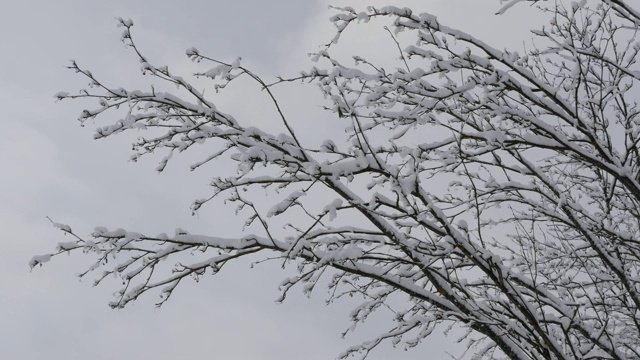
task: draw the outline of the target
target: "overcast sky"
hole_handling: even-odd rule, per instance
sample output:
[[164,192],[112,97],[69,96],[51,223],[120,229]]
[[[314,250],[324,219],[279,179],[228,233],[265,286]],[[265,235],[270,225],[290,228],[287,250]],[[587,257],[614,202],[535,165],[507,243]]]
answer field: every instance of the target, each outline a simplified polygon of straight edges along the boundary
[[[208,276],[201,283],[184,283],[164,307],[155,309],[156,294],[148,295],[123,310],[111,310],[107,305],[117,287],[113,282],[93,289],[89,281],[79,282],[75,276],[89,260],[77,256],[61,257],[30,273],[27,263],[33,255],[52,251],[57,242],[66,240],[50,224],[46,217],[71,225],[79,234],[88,235],[95,226],[119,227],[154,234],[184,228],[194,233],[222,235],[236,231],[240,222],[227,212],[209,208],[193,218],[188,208],[192,200],[207,194],[206,183],[216,169],[195,173],[187,172],[187,162],[175,164],[163,175],[154,172],[158,157],[135,164],[128,161],[130,137],[92,141],[92,123],[82,129],[76,119],[84,104],[75,102],[54,103],[53,94],[62,90],[74,92],[87,84],[64,67],[71,58],[114,86],[135,85],[140,77],[136,60],[119,40],[120,29],[115,27],[115,17],[133,18],[136,41],[155,64],[167,64],[186,76],[193,70],[183,51],[194,45],[204,54],[228,61],[241,55],[246,65],[265,75],[292,75],[311,66],[305,55],[333,37],[327,1],[271,1],[249,0],[221,1],[100,1],[38,0],[5,2],[0,19],[0,226],[0,357],[8,359],[250,359],[332,359],[349,346],[374,335],[385,318],[373,319],[364,330],[341,339],[339,333],[348,327],[349,303],[324,306],[325,292],[319,291],[311,300],[294,292],[284,304],[276,305],[277,286],[288,273],[268,264],[251,271],[247,262],[233,265],[215,277]],[[397,6],[411,5],[415,12],[430,12],[439,16],[441,21],[474,33],[499,47],[522,44],[528,37],[520,9],[501,18],[492,15],[499,6],[498,0],[425,0],[393,2]],[[285,108],[309,138],[332,134],[318,106],[323,100],[315,88],[283,90]],[[459,355],[459,349],[444,346],[453,342],[435,334],[431,340],[409,352],[382,346],[369,359],[445,359],[447,350]],[[217,102],[226,111],[269,128],[269,117],[257,117],[264,102],[247,90],[221,96]],[[381,48],[380,27],[369,23],[347,36],[343,48],[361,54],[375,54]],[[356,7],[385,3],[381,1],[331,1]]]

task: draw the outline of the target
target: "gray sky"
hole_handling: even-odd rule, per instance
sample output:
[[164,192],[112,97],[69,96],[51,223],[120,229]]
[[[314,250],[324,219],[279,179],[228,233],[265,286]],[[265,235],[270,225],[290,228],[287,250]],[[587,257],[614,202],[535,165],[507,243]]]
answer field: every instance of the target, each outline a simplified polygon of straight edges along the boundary
[[[117,227],[154,234],[184,228],[196,233],[223,235],[236,231],[240,221],[221,209],[204,209],[197,218],[190,215],[190,201],[207,193],[206,181],[215,169],[189,174],[186,161],[179,160],[160,176],[153,171],[159,158],[150,158],[137,164],[128,162],[131,137],[118,137],[104,141],[92,141],[92,123],[83,129],[75,119],[85,104],[77,102],[54,103],[53,94],[61,90],[73,92],[86,85],[84,80],[64,68],[72,58],[114,86],[136,85],[140,79],[137,60],[121,45],[114,17],[133,18],[136,41],[156,65],[165,63],[186,76],[193,70],[183,51],[192,46],[213,57],[229,60],[241,55],[246,65],[265,75],[292,75],[311,66],[305,55],[333,37],[326,1],[260,1],[256,0],[216,1],[35,1],[5,2],[0,19],[0,108],[0,225],[2,229],[0,259],[0,353],[6,359],[215,359],[332,359],[348,346],[373,336],[387,318],[372,319],[363,330],[342,340],[338,334],[348,327],[349,302],[325,307],[325,294],[321,289],[311,300],[294,291],[284,304],[276,306],[277,286],[288,273],[271,264],[251,270],[246,262],[233,265],[215,277],[207,276],[199,284],[184,283],[161,309],[154,308],[155,294],[148,295],[123,310],[113,311],[106,306],[118,284],[110,283],[92,289],[90,281],[78,282],[74,275],[84,269],[88,259],[76,256],[59,258],[30,273],[27,263],[31,256],[52,251],[57,242],[66,240],[50,224],[45,216],[72,226],[79,234],[89,234],[95,226]],[[442,20],[498,45],[520,45],[527,37],[518,8],[507,17],[492,16],[499,6],[498,0],[417,0],[393,2],[398,6],[417,4],[413,11],[434,13]],[[324,115],[317,105],[323,100],[313,87],[282,91],[284,106],[297,123],[313,130],[306,137],[332,133],[319,119]],[[445,359],[443,336],[437,336],[409,352],[383,345],[369,359]],[[269,128],[269,118],[254,118],[265,102],[256,98],[248,105],[245,94],[236,92],[221,96],[217,103],[225,110]],[[370,23],[346,36],[340,46],[358,54],[377,54],[382,29]],[[357,7],[384,1],[332,1]]]

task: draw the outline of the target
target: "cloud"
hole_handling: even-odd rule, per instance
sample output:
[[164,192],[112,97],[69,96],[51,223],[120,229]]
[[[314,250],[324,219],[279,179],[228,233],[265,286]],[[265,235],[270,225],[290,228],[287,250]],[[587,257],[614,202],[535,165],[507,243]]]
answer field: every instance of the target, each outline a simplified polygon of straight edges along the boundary
[[[53,105],[53,92],[76,90],[87,83],[63,68],[68,58],[75,58],[115,86],[142,86],[136,60],[119,42],[114,16],[132,17],[136,21],[135,34],[150,58],[187,76],[194,70],[183,51],[191,46],[228,61],[242,54],[247,65],[261,74],[292,76],[311,65],[306,55],[331,38],[334,30],[328,19],[327,2],[279,2],[239,1],[223,6],[207,1],[175,2],[158,0],[152,5],[122,1],[99,3],[76,1],[15,3],[15,16],[9,16],[0,29],[5,35],[1,67],[0,94],[3,110],[0,143],[0,245],[0,281],[3,295],[0,299],[0,347],[9,359],[87,359],[139,358],[174,359],[178,357],[242,359],[332,359],[349,345],[374,335],[387,318],[372,319],[364,330],[341,341],[338,334],[348,326],[348,313],[353,303],[343,302],[326,309],[321,289],[311,301],[295,291],[286,303],[276,307],[277,285],[287,273],[274,263],[250,270],[248,263],[235,264],[214,278],[207,277],[201,284],[187,283],[164,308],[154,309],[154,294],[119,312],[106,307],[114,285],[91,288],[89,280],[79,284],[73,276],[87,265],[88,259],[66,256],[30,273],[26,263],[31,256],[52,250],[56,241],[66,240],[50,226],[45,216],[71,225],[85,235],[97,224],[159,234],[181,226],[193,232],[221,235],[235,232],[242,221],[225,208],[210,206],[193,218],[188,209],[191,200],[208,193],[207,180],[221,169],[212,167],[188,174],[185,163],[211,150],[206,146],[185,156],[160,176],[153,171],[158,157],[137,164],[127,163],[132,137],[125,136],[97,142],[91,140],[93,122],[81,129],[75,119],[85,104],[64,102]],[[319,93],[313,86],[277,88],[285,111],[306,142],[340,135],[340,121],[321,109]],[[482,25],[500,4],[467,0],[397,1],[397,5],[424,9],[484,37],[498,37],[496,26]],[[213,98],[224,111],[235,113],[240,120],[284,132],[268,99],[257,87],[245,83]],[[344,57],[355,52],[393,62],[396,56],[393,44],[384,30],[371,24],[349,30],[335,51]],[[386,346],[369,358],[422,359],[420,351],[405,353]],[[490,17],[503,29],[522,19]],[[428,348],[433,357],[444,337],[434,337]],[[515,35],[504,43],[521,43],[521,35]],[[331,1],[339,6],[350,2]],[[389,1],[369,1],[379,5]]]

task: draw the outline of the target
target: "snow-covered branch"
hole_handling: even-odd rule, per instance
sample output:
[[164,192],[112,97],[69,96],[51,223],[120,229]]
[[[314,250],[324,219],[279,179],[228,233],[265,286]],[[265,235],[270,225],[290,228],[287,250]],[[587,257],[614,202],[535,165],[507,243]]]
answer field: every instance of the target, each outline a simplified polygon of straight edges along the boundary
[[[228,262],[255,253],[297,266],[298,275],[281,282],[282,300],[296,284],[310,294],[322,277],[327,277],[331,301],[346,295],[362,296],[362,303],[351,313],[352,329],[380,308],[394,312],[394,321],[386,333],[344,352],[343,357],[367,353],[384,340],[411,347],[447,323],[469,330],[463,338],[478,358],[538,359],[640,359],[640,110],[638,103],[639,12],[623,0],[606,0],[551,4],[535,1],[505,1],[499,14],[521,2],[537,3],[549,17],[549,23],[531,31],[538,45],[521,53],[497,49],[479,38],[440,23],[434,16],[392,6],[358,11],[351,8],[335,9],[336,36],[313,57],[319,65],[294,77],[268,82],[236,61],[222,62],[189,48],[186,55],[199,64],[212,64],[213,68],[195,74],[214,81],[215,91],[223,91],[239,77],[249,77],[264,92],[286,132],[278,135],[247,125],[216,107],[215,96],[199,93],[189,81],[153,64],[140,53],[131,36],[131,21],[119,20],[126,30],[122,37],[142,61],[142,73],[179,88],[177,92],[128,90],[109,86],[75,63],[69,67],[88,79],[91,87],[76,95],[60,92],[57,99],[97,99],[98,107],[81,112],[80,121],[121,113],[120,118],[96,129],[96,140],[135,129],[150,134],[134,143],[134,160],[151,153],[165,152],[157,170],[162,171],[180,152],[205,141],[217,146],[205,159],[191,165],[193,171],[224,159],[235,162],[237,168],[217,171],[210,196],[193,202],[194,212],[221,196],[237,207],[237,216],[246,216],[245,229],[255,234],[230,239],[176,232],[175,236],[151,236],[120,230],[96,229],[89,241],[62,224],[55,225],[76,240],[60,244],[56,253],[33,258],[31,266],[40,265],[59,253],[82,252],[95,256],[96,262],[82,276],[101,268],[96,284],[110,274],[118,275],[124,284],[111,306],[122,307],[150,290],[160,291],[165,302],[183,279],[218,272]],[[343,122],[347,140],[329,139],[319,145],[303,144],[282,109],[287,99],[277,99],[271,89],[301,80],[318,85],[328,104],[324,107]],[[379,18],[390,19],[389,31],[401,54],[398,68],[390,72],[357,55],[351,66],[331,55],[341,35],[357,24]],[[265,208],[252,189],[264,190],[275,199]],[[404,307],[389,299],[399,295],[409,296]],[[288,223],[282,231],[269,226],[282,219]]]

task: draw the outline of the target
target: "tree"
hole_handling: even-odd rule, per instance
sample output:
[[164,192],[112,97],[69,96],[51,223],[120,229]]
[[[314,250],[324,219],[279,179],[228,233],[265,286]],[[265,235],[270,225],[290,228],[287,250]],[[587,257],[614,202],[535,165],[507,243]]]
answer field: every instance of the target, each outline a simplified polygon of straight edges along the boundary
[[[395,308],[395,320],[390,329],[373,340],[348,349],[343,355],[366,354],[383,340],[414,347],[438,327],[452,324],[468,330],[464,338],[476,358],[543,359],[640,359],[640,111],[634,86],[640,81],[639,50],[640,11],[622,0],[541,3],[529,0],[547,14],[551,22],[532,31],[538,45],[522,53],[494,48],[478,38],[439,23],[435,16],[394,7],[370,8],[363,12],[341,7],[333,18],[338,35],[313,57],[320,65],[293,78],[279,78],[271,84],[238,62],[228,63],[205,56],[193,47],[186,53],[195,63],[215,65],[195,76],[213,79],[219,91],[241,76],[254,80],[271,100],[287,133],[277,135],[246,125],[218,109],[212,99],[166,68],[152,65],[133,42],[130,20],[119,19],[123,40],[141,60],[143,73],[179,89],[177,93],[113,88],[73,62],[70,68],[90,80],[90,88],[75,95],[59,92],[57,99],[94,99],[100,107],[81,112],[81,122],[121,109],[125,116],[96,130],[96,140],[135,129],[151,134],[135,142],[133,160],[152,152],[165,152],[157,171],[162,171],[173,155],[204,142],[215,143],[218,150],[191,168],[226,159],[237,163],[236,171],[213,178],[211,197],[193,202],[193,211],[222,196],[246,218],[247,235],[239,238],[193,235],[181,230],[173,236],[150,236],[130,231],[96,228],[90,240],[82,237],[63,224],[54,224],[75,240],[61,243],[53,254],[33,257],[32,268],[61,253],[87,253],[97,260],[82,276],[101,268],[96,283],[115,273],[124,283],[111,307],[121,308],[151,290],[160,291],[164,303],[183,280],[217,273],[226,263],[256,253],[297,267],[297,276],[281,282],[282,298],[297,284],[307,293],[325,276],[333,297],[357,294],[363,301],[350,315],[354,326],[397,296],[409,296],[405,307]],[[328,103],[326,109],[343,121],[349,138],[341,144],[328,139],[316,147],[301,142],[271,89],[296,80],[318,85]],[[376,18],[392,19],[389,34],[399,47],[399,67],[391,72],[361,57],[354,56],[354,65],[344,65],[329,54],[343,32],[356,23]],[[266,191],[275,201],[267,212],[254,199]],[[282,236],[269,225],[282,218],[289,221]],[[498,13],[502,13],[522,0],[510,0]],[[338,224],[346,216],[349,224]]]

